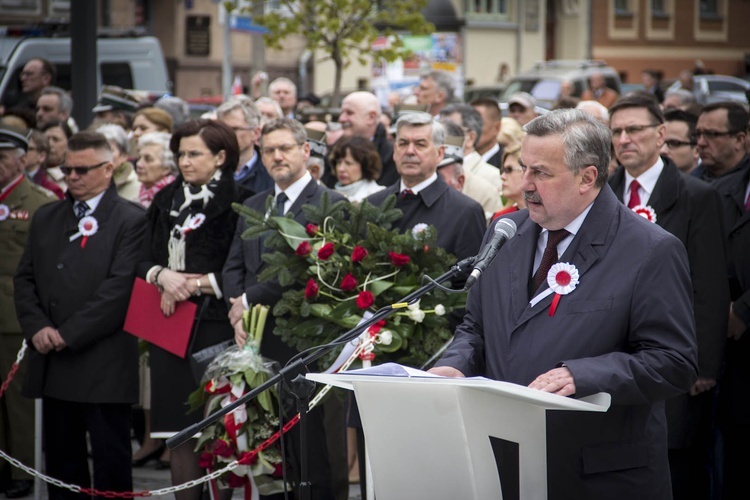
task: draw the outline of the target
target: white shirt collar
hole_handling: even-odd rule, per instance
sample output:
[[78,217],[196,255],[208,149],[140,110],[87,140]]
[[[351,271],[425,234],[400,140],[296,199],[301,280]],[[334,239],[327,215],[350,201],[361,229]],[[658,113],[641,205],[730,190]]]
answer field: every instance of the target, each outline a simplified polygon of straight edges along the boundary
[[[594,202],[593,202],[585,208],[583,212],[567,225],[563,228],[571,233],[563,239],[558,245],[558,255],[560,256],[564,254],[575,236],[580,229],[584,221],[591,209]],[[539,267],[545,249],[547,244],[549,230],[542,228],[538,241],[535,258],[534,271]]]
[[[283,191],[288,198],[285,204],[285,213],[289,210],[307,185],[312,179],[311,174],[307,171],[305,171],[304,175],[284,190]],[[276,197],[282,190],[276,183],[274,186],[274,196]]]
[[[106,191],[106,188],[104,191],[92,198],[84,202],[89,206],[89,210],[87,210],[86,215],[91,215],[96,209]],[[74,200],[74,208],[76,203],[80,200]],[[74,210],[75,213],[75,207]]]
[[428,187],[437,180],[437,174],[435,171],[429,178],[422,182],[410,188],[406,187],[402,179],[400,182],[400,186],[399,193],[405,191],[403,190],[409,189],[415,194],[417,194]]
[[[659,155],[655,164],[637,177],[640,187],[638,191],[642,206],[648,205],[648,202],[664,166],[663,161]],[[625,182],[623,198],[626,204],[630,194],[630,183],[637,178],[632,177],[625,169]]]
[[495,144],[492,148],[482,155],[481,154],[482,158],[485,162],[489,162],[489,159],[496,153],[500,150],[500,147],[498,143],[495,143]]

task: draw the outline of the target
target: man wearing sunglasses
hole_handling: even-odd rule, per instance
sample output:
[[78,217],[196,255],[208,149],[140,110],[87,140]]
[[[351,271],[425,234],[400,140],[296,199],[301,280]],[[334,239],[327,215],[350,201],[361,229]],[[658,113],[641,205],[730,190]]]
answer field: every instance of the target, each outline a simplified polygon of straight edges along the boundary
[[[122,330],[146,226],[143,208],[119,197],[113,182],[113,153],[107,139],[99,133],[83,132],[71,137],[62,170],[68,185],[66,198],[39,208],[32,221],[27,244],[15,276],[15,300],[19,323],[29,346],[24,395],[43,399],[43,440],[47,473],[66,483],[91,486],[86,439],[88,433],[95,472],[92,485],[99,490],[132,491],[130,430],[131,426],[131,405],[138,400],[138,362],[137,339]],[[63,498],[65,490],[49,484],[49,498]]]
[[680,172],[670,159],[659,154],[667,136],[662,111],[654,98],[642,94],[630,94],[619,99],[610,109],[610,125],[614,150],[620,165],[608,181],[616,195],[631,209],[641,206],[652,209],[656,224],[680,239],[687,251],[692,281],[694,304],[693,309],[698,347],[699,377],[687,393],[666,401],[670,468],[674,498],[709,498],[709,476],[705,471],[711,428],[711,403],[723,356],[729,301],[728,281],[726,276],[725,239],[721,225],[721,202],[718,192],[706,184]]

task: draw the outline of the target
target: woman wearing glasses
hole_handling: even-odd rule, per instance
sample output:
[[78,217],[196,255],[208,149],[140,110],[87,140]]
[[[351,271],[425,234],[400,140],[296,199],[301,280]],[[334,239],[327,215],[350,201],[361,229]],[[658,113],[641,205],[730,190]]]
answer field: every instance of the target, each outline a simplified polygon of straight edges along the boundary
[[[186,414],[186,400],[199,384],[193,377],[189,360],[192,353],[233,338],[234,332],[227,319],[227,310],[221,291],[221,271],[232,241],[238,215],[231,207],[232,202],[242,202],[243,195],[235,184],[232,174],[239,160],[239,148],[234,132],[223,123],[209,120],[194,120],[186,123],[176,130],[170,141],[170,148],[177,161],[179,174],[176,180],[157,193],[147,213],[148,224],[146,246],[149,258],[139,266],[138,274],[159,289],[161,296],[161,310],[166,317],[173,314],[178,303],[189,300],[199,306],[188,353],[184,359],[151,345],[151,413],[152,439],[169,438],[184,428],[200,420],[204,412],[198,411]],[[198,456],[193,450],[195,442],[191,440],[171,451],[170,463],[172,482],[176,485],[202,476],[203,472],[198,463]],[[196,500],[201,498],[201,485],[176,493],[177,500]]]
[[496,218],[517,211],[526,207],[522,189],[523,173],[519,163],[519,159],[521,150],[521,142],[516,142],[506,147],[503,155],[501,171],[502,189],[501,193],[506,202],[505,207],[496,213],[493,218]]

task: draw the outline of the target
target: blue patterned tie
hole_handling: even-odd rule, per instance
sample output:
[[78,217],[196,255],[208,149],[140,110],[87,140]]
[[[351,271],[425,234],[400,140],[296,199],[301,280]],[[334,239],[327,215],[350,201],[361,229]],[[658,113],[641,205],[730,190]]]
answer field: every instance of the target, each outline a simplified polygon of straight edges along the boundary
[[78,201],[75,206],[75,210],[76,214],[78,220],[82,219],[86,214],[90,207],[88,205],[85,201]]

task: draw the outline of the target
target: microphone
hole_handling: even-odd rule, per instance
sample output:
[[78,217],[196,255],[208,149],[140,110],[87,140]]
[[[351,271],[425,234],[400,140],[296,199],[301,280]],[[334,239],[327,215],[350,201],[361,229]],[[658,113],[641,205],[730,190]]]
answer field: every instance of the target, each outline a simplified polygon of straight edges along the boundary
[[495,226],[494,231],[494,235],[490,242],[485,245],[477,256],[474,265],[473,269],[465,284],[464,290],[468,290],[472,285],[473,286],[482,273],[494,259],[496,255],[505,242],[513,237],[516,233],[517,227],[513,220],[506,218],[502,218]]

